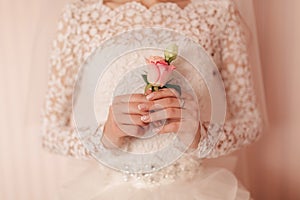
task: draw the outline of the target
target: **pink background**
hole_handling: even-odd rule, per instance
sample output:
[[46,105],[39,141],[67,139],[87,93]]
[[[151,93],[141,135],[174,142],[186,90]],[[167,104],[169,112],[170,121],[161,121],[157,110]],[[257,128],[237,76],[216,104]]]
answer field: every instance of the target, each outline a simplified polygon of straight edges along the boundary
[[[0,199],[7,200],[48,200],[52,200],[58,183],[62,175],[67,174],[66,158],[48,154],[41,149],[39,131],[39,120],[40,109],[43,104],[43,96],[46,86],[47,68],[46,61],[48,51],[47,47],[55,29],[55,22],[63,5],[67,0],[54,0],[47,4],[45,0],[0,0],[0,23],[1,27],[0,34]],[[256,13],[259,43],[266,97],[270,126],[269,130],[260,141],[243,151],[237,167],[241,166],[248,170],[240,170],[239,177],[251,191],[255,199],[300,199],[300,154],[300,110],[299,106],[300,98],[300,38],[299,14],[300,0],[253,0]],[[238,0],[242,3],[247,0]]]

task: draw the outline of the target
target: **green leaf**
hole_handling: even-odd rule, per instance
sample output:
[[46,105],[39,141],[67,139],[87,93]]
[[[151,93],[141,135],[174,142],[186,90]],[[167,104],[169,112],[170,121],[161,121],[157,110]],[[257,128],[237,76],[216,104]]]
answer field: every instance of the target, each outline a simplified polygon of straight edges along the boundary
[[150,84],[149,83],[147,79],[147,75],[145,74],[143,74],[142,77],[146,84]]
[[172,88],[176,90],[179,94],[180,96],[181,94],[181,87],[179,85],[167,84],[164,86],[167,88]]

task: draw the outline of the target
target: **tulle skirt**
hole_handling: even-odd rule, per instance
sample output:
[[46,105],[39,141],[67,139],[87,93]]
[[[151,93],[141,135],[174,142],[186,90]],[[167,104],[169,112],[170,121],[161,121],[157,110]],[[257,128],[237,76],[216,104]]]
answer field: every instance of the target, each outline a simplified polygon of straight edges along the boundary
[[240,185],[237,179],[231,172],[226,169],[220,168],[209,168],[201,167],[195,176],[189,179],[179,179],[172,182],[172,183],[148,186],[144,184],[138,184],[137,182],[125,181],[123,176],[120,172],[115,172],[111,169],[102,166],[94,161],[81,161],[80,167],[73,165],[72,167],[77,169],[76,173],[72,173],[74,176],[70,179],[61,185],[57,198],[60,200],[239,200],[250,199],[250,195],[248,191]]

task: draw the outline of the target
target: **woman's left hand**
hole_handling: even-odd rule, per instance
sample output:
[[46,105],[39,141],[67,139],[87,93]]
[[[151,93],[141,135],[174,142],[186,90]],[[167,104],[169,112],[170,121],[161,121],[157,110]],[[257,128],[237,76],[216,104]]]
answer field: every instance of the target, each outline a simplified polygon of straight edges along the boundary
[[[155,131],[160,134],[168,133],[172,132],[180,134],[190,134],[190,136],[194,136],[194,140],[190,140],[190,148],[197,148],[200,138],[200,129],[199,108],[197,103],[191,94],[183,93],[180,96],[175,89],[165,88],[155,92],[153,92],[147,95],[148,102],[137,106],[139,109],[148,112],[148,114],[142,116],[141,120],[146,123],[155,122],[162,120],[166,120],[166,123],[159,129]],[[152,110],[152,112],[149,111]]]

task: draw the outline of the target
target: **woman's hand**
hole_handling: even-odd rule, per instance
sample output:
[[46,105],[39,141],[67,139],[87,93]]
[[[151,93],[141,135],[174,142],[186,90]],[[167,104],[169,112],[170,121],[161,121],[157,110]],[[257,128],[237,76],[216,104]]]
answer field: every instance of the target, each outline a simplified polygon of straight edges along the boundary
[[126,95],[116,96],[113,101],[109,109],[109,113],[104,128],[102,140],[103,144],[107,147],[111,147],[115,146],[120,147],[123,143],[125,137],[129,136],[133,137],[137,137],[142,136],[148,123],[142,121],[140,117],[148,113],[142,109],[141,109],[139,105],[144,104],[148,102],[144,94],[132,94]]
[[[165,124],[159,129],[155,131],[160,134],[173,132],[176,133],[181,134],[182,138],[189,138],[189,135],[185,134],[191,134],[190,136],[195,138],[189,139],[190,148],[197,148],[200,138],[200,129],[199,108],[197,103],[193,97],[187,93],[183,93],[180,98],[178,93],[173,89],[166,88],[160,90],[156,92],[153,92],[147,95],[146,99],[150,101],[143,104],[139,106],[143,108],[142,111],[145,111],[145,115],[141,116],[141,120],[146,123],[154,122],[162,120],[167,120]],[[153,112],[149,112],[149,110],[153,110],[153,108],[158,108]]]

